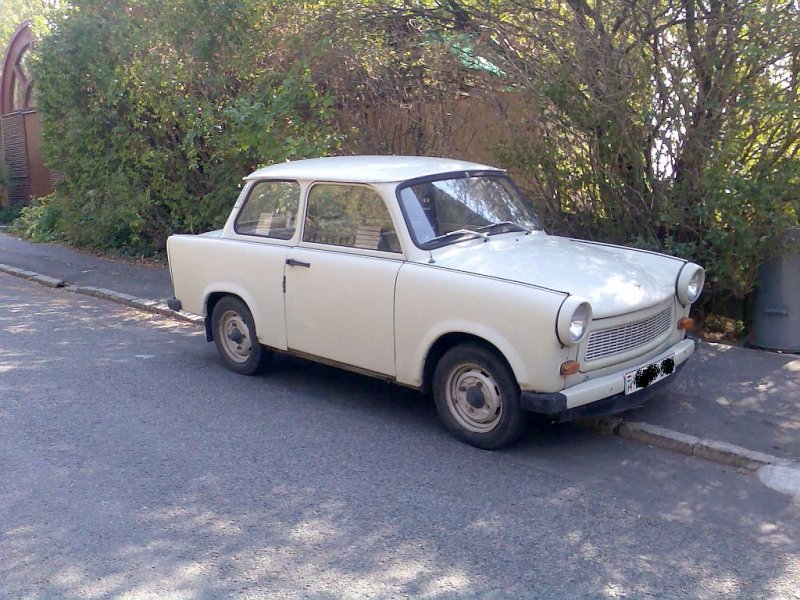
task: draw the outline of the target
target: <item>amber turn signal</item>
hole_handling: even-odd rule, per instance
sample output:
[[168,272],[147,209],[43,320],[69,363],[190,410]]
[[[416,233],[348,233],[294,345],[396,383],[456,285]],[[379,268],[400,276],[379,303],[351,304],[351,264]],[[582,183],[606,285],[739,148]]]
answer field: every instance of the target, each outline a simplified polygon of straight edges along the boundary
[[688,317],[684,317],[679,320],[677,325],[678,329],[683,330],[690,330],[694,328],[695,323],[694,319]]
[[572,360],[563,363],[560,368],[560,372],[562,376],[567,376],[576,374],[580,371],[580,366],[579,362]]

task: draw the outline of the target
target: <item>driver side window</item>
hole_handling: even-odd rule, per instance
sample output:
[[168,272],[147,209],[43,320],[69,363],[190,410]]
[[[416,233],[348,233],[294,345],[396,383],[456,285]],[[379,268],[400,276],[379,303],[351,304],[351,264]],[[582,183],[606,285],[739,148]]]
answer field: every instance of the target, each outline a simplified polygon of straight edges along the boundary
[[364,186],[328,184],[316,184],[310,190],[308,196],[308,205],[303,237],[304,241],[347,247],[398,253],[401,249],[389,212],[383,200],[374,189]]

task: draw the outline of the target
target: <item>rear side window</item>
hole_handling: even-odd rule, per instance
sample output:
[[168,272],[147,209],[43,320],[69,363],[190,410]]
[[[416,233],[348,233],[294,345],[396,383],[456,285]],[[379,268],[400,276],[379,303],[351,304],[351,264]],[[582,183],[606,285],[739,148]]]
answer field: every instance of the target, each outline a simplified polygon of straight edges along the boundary
[[306,221],[304,232],[304,241],[355,248],[399,253],[401,250],[391,217],[382,198],[374,189],[363,186],[349,185],[317,184],[309,191]]
[[254,185],[236,219],[234,226],[236,233],[244,235],[250,235],[285,240],[291,239],[296,229],[298,209],[300,198],[300,187],[296,182],[282,181],[262,181]]

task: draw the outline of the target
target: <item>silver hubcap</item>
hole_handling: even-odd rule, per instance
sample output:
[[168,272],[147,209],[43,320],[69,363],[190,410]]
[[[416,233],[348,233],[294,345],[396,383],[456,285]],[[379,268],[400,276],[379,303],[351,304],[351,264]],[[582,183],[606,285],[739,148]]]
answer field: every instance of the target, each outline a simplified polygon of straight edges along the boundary
[[491,431],[496,427],[503,414],[503,400],[497,383],[488,371],[476,364],[465,364],[454,370],[448,380],[447,390],[448,396],[447,401],[451,413],[460,425],[471,432],[484,433]]
[[249,359],[251,352],[251,339],[249,329],[240,315],[236,311],[229,310],[224,313],[220,320],[220,335],[223,349],[228,357],[233,361],[237,363],[244,363]]

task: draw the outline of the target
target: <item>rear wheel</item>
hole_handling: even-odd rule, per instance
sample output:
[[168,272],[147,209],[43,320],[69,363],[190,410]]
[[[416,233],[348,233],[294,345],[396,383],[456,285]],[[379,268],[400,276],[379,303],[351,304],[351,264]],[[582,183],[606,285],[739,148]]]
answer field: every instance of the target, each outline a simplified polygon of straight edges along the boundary
[[212,315],[212,325],[215,344],[226,366],[232,371],[246,375],[252,375],[262,371],[270,358],[270,352],[261,346],[257,339],[254,320],[247,306],[240,300],[231,296],[225,296],[214,307]]
[[471,445],[488,450],[498,449],[510,445],[521,436],[527,423],[527,415],[520,405],[520,392],[512,372],[501,358],[495,352],[477,343],[464,343],[450,349],[440,359],[435,369],[433,384],[434,398],[439,416],[449,432],[459,439]]

